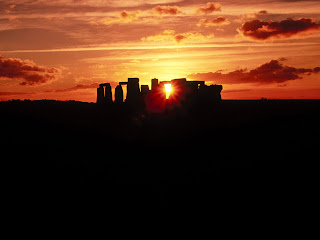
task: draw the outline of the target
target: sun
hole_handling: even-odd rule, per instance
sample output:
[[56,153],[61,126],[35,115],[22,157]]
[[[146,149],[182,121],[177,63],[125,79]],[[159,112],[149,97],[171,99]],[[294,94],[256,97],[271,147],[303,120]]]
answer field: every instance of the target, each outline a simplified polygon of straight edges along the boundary
[[164,84],[166,95],[166,99],[168,99],[172,90],[171,85],[172,84]]

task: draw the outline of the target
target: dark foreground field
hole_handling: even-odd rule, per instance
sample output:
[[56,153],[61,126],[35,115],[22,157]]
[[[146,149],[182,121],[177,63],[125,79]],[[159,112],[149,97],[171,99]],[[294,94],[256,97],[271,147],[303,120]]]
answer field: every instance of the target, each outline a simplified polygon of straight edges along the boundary
[[68,202],[69,197],[85,198],[89,197],[95,201],[108,201],[112,206],[133,207],[141,206],[156,207],[201,205],[212,204],[213,199],[220,199],[228,193],[229,198],[220,201],[238,202],[245,196],[261,189],[262,184],[274,181],[275,174],[287,172],[292,167],[297,167],[316,160],[320,127],[320,100],[262,100],[260,101],[225,101],[215,104],[185,108],[172,109],[160,114],[150,114],[143,112],[136,112],[125,106],[99,106],[95,104],[72,102],[40,101],[13,101],[0,103],[1,127],[1,157],[2,171],[5,178],[4,184],[16,196],[13,201],[23,197],[28,204],[45,204],[47,200],[64,205],[74,206],[78,201]]

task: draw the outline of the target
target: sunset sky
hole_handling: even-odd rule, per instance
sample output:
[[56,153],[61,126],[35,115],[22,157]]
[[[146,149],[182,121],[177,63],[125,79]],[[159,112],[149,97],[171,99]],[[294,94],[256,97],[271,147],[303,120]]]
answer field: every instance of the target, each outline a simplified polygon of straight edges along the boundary
[[223,84],[222,99],[259,99],[263,97],[270,99],[311,98],[320,98],[320,1],[286,0],[220,0],[212,2],[197,0],[131,0],[127,1],[107,0],[0,0],[0,100],[19,99],[41,99],[74,100],[96,102],[96,88],[99,83],[110,82],[113,88],[121,81],[125,81],[129,77],[140,77],[140,84],[150,84],[152,77],[163,81],[184,77],[190,80],[205,80],[207,84]]

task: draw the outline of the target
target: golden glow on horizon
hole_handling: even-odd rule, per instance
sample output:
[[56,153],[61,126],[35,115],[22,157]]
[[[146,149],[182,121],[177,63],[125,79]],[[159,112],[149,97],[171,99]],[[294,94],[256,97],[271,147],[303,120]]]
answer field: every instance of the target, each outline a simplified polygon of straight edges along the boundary
[[172,91],[171,84],[164,84],[166,93],[166,99],[168,99]]

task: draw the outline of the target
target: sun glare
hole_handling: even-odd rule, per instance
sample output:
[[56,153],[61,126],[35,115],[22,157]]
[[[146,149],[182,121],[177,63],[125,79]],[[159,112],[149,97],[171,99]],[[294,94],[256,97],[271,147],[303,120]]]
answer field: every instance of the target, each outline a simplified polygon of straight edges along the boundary
[[165,86],[166,95],[166,99],[168,99],[172,90],[171,85],[172,84],[167,84],[163,85]]

